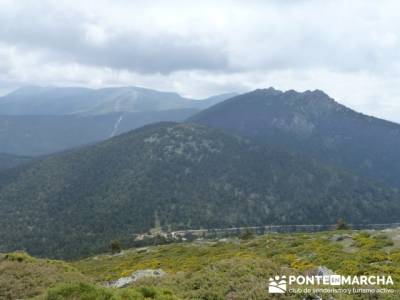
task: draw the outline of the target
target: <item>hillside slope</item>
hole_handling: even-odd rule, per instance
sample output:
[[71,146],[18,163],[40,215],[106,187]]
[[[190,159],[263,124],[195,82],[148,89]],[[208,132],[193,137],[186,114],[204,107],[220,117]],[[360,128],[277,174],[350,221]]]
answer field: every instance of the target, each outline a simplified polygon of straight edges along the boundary
[[0,253],[0,299],[4,300],[25,299],[31,299],[36,296],[42,295],[46,290],[60,283],[89,283],[93,281],[85,276],[75,268],[65,262],[61,261],[34,258],[23,252],[16,252],[4,254]]
[[10,116],[0,115],[0,152],[32,156],[44,155],[61,151],[104,140],[122,133],[154,122],[167,121],[182,121],[199,111],[194,109],[179,109],[175,110],[155,111],[131,113],[114,113],[102,115],[48,115]]
[[[106,253],[71,262],[66,262],[33,258],[24,253],[16,253],[0,254],[0,299],[30,299],[34,295],[41,295],[33,300],[102,300],[106,299],[119,300],[131,300],[220,299],[255,300],[276,299],[267,291],[268,279],[276,274],[295,275],[315,275],[322,271],[348,275],[375,274],[390,275],[394,280],[393,293],[382,293],[374,299],[394,300],[399,298],[400,276],[400,229],[387,229],[366,231],[332,231],[315,233],[269,234],[255,237],[215,239],[123,250],[115,255]],[[162,269],[164,275],[156,278],[144,277],[120,289],[104,287],[106,282],[114,282],[120,278],[155,269]],[[332,294],[324,293],[326,299],[348,300],[355,299],[370,299],[372,295],[368,294],[331,292]],[[285,294],[284,299],[293,299],[316,298],[312,295],[302,294]],[[371,285],[359,286],[370,290]]]
[[188,228],[212,228],[262,224],[291,224],[334,223],[340,216],[354,223],[398,221],[400,209],[398,192],[338,170],[279,151],[253,145],[247,141],[201,125],[166,123],[160,123],[132,131],[96,145],[48,157],[0,174],[0,253],[24,248],[34,255],[46,255],[54,257],[74,257],[105,249],[113,238],[125,239],[134,233],[145,232],[157,226],[171,229]]
[[18,166],[18,165],[26,163],[30,161],[32,159],[31,158],[23,156],[19,156],[1,153],[0,154],[0,171],[3,170]]
[[258,90],[238,96],[220,103],[190,118],[190,121],[224,129],[272,145],[307,155],[354,171],[362,175],[367,176],[394,186],[400,187],[400,164],[394,162],[400,161],[400,125],[358,113],[336,102],[321,91],[307,91],[303,93],[299,93],[292,90],[283,92],[272,89]]
[[4,115],[65,115],[69,114],[92,115],[96,115],[113,113],[154,111],[184,109],[201,109],[205,108],[236,95],[231,93],[213,96],[199,101],[183,97],[176,93],[168,92],[164,92],[138,87],[122,87],[94,89],[75,87],[36,87],[34,86],[21,88],[11,93],[0,98],[0,112]]

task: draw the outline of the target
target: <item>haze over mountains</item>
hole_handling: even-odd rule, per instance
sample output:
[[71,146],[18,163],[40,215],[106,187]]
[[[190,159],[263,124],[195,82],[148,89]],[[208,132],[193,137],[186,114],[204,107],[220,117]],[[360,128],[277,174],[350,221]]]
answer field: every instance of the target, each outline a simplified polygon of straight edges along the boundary
[[18,155],[36,156],[49,154],[89,144],[103,140],[150,123],[162,121],[182,121],[198,111],[194,109],[179,109],[173,110],[126,113],[111,113],[103,115],[34,115],[18,116],[0,115],[0,153],[12,153]]
[[5,170],[10,168],[15,167],[21,164],[23,164],[31,160],[29,159],[31,158],[27,157],[19,156],[7,154],[0,153],[0,171]]
[[162,92],[136,87],[108,88],[96,90],[85,88],[25,87],[0,98],[0,153],[35,156],[48,154],[103,140],[121,133],[150,123],[164,121],[182,121],[202,109],[224,100],[236,94],[232,93],[214,96],[203,100],[194,100],[182,97],[176,93]]
[[262,143],[276,146],[351,170],[357,173],[394,186],[400,187],[400,146],[400,125],[356,112],[338,103],[323,92],[318,90],[301,93],[292,90],[284,92],[272,88],[258,90],[232,98],[203,111],[188,120],[226,130],[255,140]]
[[[213,102],[221,102],[202,111],[192,107],[174,109],[163,102],[159,92],[149,92],[146,97],[160,95],[146,104],[147,98],[130,99],[115,97],[116,101],[101,100],[108,105],[83,106],[84,98],[70,106],[70,110],[81,113],[61,114],[62,109],[54,104],[51,115],[34,114],[40,110],[32,106],[24,112],[31,111],[30,115],[2,115],[1,149],[13,149],[14,153],[27,154],[40,154],[63,150],[64,152],[30,160],[14,156],[0,156],[0,192],[0,252],[26,248],[31,254],[55,257],[75,257],[103,250],[112,239],[129,239],[133,233],[144,232],[161,225],[165,230],[275,224],[331,224],[341,217],[352,223],[376,223],[397,222],[400,211],[400,166],[396,163],[400,157],[400,125],[360,114],[339,104],[320,91],[299,93],[294,91],[283,92],[272,89],[255,91],[224,100],[225,95],[212,98]],[[88,93],[86,89],[61,89],[60,99],[81,93]],[[47,101],[57,101],[57,93],[53,91],[49,100],[45,97],[30,101],[45,109]],[[195,100],[183,100],[173,93],[168,93],[166,103],[191,103]],[[132,128],[166,119],[181,121],[185,123],[156,123],[125,133]],[[121,112],[121,108],[141,107],[141,111]],[[15,101],[30,102],[20,95]],[[92,104],[98,100],[89,98]],[[13,101],[8,98],[4,105]],[[117,110],[115,103],[122,104]],[[29,89],[21,92],[29,94]]]
[[96,115],[112,113],[153,111],[187,109],[203,109],[236,95],[235,93],[230,93],[213,96],[209,98],[200,100],[195,100],[183,97],[176,93],[168,92],[164,92],[138,87],[123,87],[95,89],[72,87],[58,88],[60,87],[36,87],[34,86],[21,88],[7,95],[0,98],[0,111],[2,115],[68,115],[72,114],[87,115]]

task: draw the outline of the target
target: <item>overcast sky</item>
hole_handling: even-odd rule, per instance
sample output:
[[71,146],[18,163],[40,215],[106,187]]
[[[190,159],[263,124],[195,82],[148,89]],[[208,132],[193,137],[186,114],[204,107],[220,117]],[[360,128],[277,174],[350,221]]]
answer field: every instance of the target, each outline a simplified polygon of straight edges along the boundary
[[271,86],[280,89],[295,89],[301,91],[309,89],[321,89],[340,102],[362,112],[395,121],[400,122],[400,1],[389,1],[347,0],[341,1],[327,0],[225,1],[221,0],[183,1],[82,0],[76,1],[0,0],[0,92],[4,93],[21,86],[29,85],[84,86],[95,87],[131,85],[178,92],[183,95],[199,98],[218,93],[235,91],[240,92]]

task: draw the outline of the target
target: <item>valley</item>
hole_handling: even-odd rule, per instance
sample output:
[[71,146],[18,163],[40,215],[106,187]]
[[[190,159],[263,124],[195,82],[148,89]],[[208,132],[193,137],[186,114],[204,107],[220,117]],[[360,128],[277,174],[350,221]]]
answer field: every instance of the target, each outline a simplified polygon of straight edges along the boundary
[[207,126],[187,123],[167,123],[149,125],[97,144],[45,157],[13,169],[0,173],[0,231],[2,238],[0,253],[25,248],[30,254],[55,258],[73,258],[100,252],[107,248],[111,240],[118,239],[129,242],[134,233],[146,232],[157,227],[173,231],[190,229],[259,226],[267,224],[278,225],[309,224],[335,224],[340,217],[351,223],[389,223],[398,221],[400,191],[358,176],[341,169],[270,147],[256,144],[248,140]]
[[0,0],[0,300],[400,300],[400,1],[292,0],[248,1],[226,0],[222,1],[32,0]]
[[183,97],[175,93],[165,92],[136,87],[107,88],[103,89],[40,87],[31,86],[22,88],[0,98],[0,153],[28,156],[40,156],[63,151],[95,143],[154,122],[168,121],[181,122],[203,109],[236,95],[235,93],[231,93],[212,96],[206,99],[196,100]]
[[[203,103],[217,103],[209,108],[185,107],[191,100],[180,99],[179,95],[139,89],[105,90],[105,99],[89,98],[93,90],[44,89],[43,106],[32,106],[31,116],[15,110],[0,116],[0,150],[9,154],[0,155],[0,297],[9,300],[21,298],[39,300],[102,299],[122,300],[129,299],[280,299],[268,293],[268,279],[279,274],[297,276],[323,273],[357,276],[361,274],[384,274],[393,276],[395,284],[391,290],[397,291],[399,279],[399,239],[400,192],[397,181],[398,165],[389,162],[396,161],[400,148],[397,137],[400,125],[360,114],[339,104],[321,91],[294,92],[269,89],[253,91],[224,100],[225,95],[214,97]],[[71,98],[71,94],[97,102],[96,110],[75,106],[83,101],[68,103],[74,114],[56,105],[50,108],[47,101]],[[294,293],[296,286],[285,294],[285,299],[314,299],[310,292]],[[29,89],[10,96],[23,103],[33,91]],[[340,295],[338,299],[370,299],[359,291],[355,295]],[[397,299],[397,294],[376,294],[377,299]],[[161,107],[157,104],[164,95],[168,101]],[[141,111],[134,111],[132,102],[140,106]],[[49,115],[41,115],[48,108]]]

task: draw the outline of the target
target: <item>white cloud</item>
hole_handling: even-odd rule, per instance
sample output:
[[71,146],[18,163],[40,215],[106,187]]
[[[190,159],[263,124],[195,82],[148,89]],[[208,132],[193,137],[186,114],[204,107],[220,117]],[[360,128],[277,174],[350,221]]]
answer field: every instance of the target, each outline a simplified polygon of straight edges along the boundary
[[400,5],[398,1],[375,1],[369,0],[305,1],[227,1],[139,1],[109,0],[68,1],[32,0],[22,1],[0,0],[0,90],[28,84],[104,86],[115,85],[140,85],[153,88],[174,90],[186,95],[201,97],[220,92],[239,91],[271,86],[284,89],[322,89],[341,102],[360,111],[400,122],[400,89],[400,20],[398,16]]

